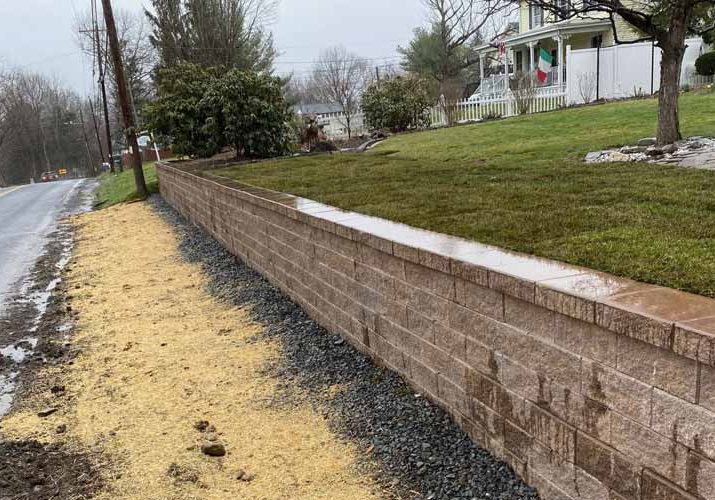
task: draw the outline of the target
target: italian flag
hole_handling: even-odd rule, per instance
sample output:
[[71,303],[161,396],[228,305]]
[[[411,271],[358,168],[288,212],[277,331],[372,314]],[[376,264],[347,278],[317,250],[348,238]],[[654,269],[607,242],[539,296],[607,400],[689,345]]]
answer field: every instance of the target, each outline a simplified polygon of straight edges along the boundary
[[536,72],[537,79],[542,83],[545,83],[553,64],[553,58],[550,53],[543,48],[540,48],[539,55],[539,59]]

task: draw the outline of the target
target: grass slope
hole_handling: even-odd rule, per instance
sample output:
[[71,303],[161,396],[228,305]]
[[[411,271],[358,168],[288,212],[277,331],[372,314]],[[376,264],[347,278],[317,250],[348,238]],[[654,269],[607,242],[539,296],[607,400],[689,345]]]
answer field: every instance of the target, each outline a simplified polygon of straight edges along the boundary
[[[642,164],[586,165],[580,159],[590,150],[631,143],[642,137],[655,135],[656,101],[649,99],[573,109],[481,124],[402,135],[387,140],[368,154],[306,157],[239,166],[219,171],[221,175],[280,191],[289,192],[344,208],[515,250],[586,266],[623,276],[715,297],[715,172]],[[685,135],[715,135],[715,94],[688,95],[681,99],[682,128]]]
[[[112,174],[103,174],[100,178],[100,185],[97,191],[97,201],[102,207],[106,207],[126,202],[139,200],[139,198],[136,192],[133,170],[126,167],[122,173]],[[150,193],[158,192],[158,181],[156,175],[156,170],[153,162],[144,164],[144,171],[147,187]]]

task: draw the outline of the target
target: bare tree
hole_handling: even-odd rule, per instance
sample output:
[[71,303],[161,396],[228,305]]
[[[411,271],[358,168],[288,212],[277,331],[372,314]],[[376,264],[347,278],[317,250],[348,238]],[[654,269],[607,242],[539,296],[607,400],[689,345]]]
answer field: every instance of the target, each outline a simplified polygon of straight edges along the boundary
[[301,77],[292,74],[287,80],[285,90],[286,98],[290,104],[294,105],[315,104],[320,102],[320,98],[318,97],[318,93],[315,88],[315,83],[311,76],[301,78]]
[[[141,109],[153,98],[153,73],[157,60],[157,53],[150,40],[150,28],[146,17],[143,13],[126,10],[117,10],[116,17],[117,30],[130,98],[134,104],[137,120],[141,125]],[[75,28],[78,45],[84,53],[95,60],[97,56],[96,45],[92,28],[92,13],[88,11],[78,17],[75,21]],[[114,139],[121,139],[121,125],[117,117],[122,113],[118,101],[118,87],[115,79],[110,79],[110,95],[115,114],[112,129],[119,133]],[[105,30],[99,32],[99,50],[101,58],[108,63],[109,69],[113,71],[113,63],[108,53],[108,43]]]
[[[715,31],[715,3],[711,0],[590,0],[582,2],[555,2],[551,0],[525,0],[528,4],[552,13],[558,19],[566,19],[576,17],[587,17],[593,13],[605,13],[609,16],[617,43],[634,43],[652,39],[662,51],[660,78],[659,107],[657,134],[658,145],[670,144],[682,138],[680,133],[678,104],[682,63],[686,47],[685,40],[689,34],[705,34]],[[619,19],[624,20],[637,35],[627,41],[620,38],[620,34],[617,28]]]
[[61,169],[78,170],[91,175],[97,145],[90,145],[85,132],[87,125],[83,120],[82,102],[76,94],[64,88],[57,82],[39,75],[17,71],[6,71],[0,74],[0,184],[27,182],[31,178],[39,178],[43,171]]
[[406,56],[403,65],[407,70],[414,70],[413,66],[426,66],[430,75],[439,83],[440,93],[448,99],[458,98],[450,90],[461,87],[454,82],[466,69],[478,62],[474,47],[479,44],[489,40],[503,31],[513,13],[517,10],[513,2],[506,0],[422,0],[428,11],[431,27],[430,31],[416,30],[414,39],[409,48],[400,50]]
[[369,79],[368,65],[366,61],[354,54],[349,52],[344,47],[338,46],[324,51],[319,58],[313,71],[313,85],[318,95],[324,103],[338,106],[341,110],[343,115],[341,122],[347,130],[348,138],[352,137],[352,121],[359,108],[360,96]]

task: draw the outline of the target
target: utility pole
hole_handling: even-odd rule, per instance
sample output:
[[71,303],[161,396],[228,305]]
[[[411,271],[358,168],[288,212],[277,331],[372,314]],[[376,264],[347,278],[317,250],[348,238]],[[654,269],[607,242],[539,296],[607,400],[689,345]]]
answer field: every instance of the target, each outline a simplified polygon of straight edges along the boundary
[[[112,138],[109,119],[109,115],[104,68],[103,53],[100,40],[96,0],[92,0],[93,43],[96,49],[100,88],[102,97],[106,139],[107,141],[108,155],[107,159],[110,166],[110,172],[114,174],[115,168],[113,158]],[[121,173],[122,169],[121,162],[119,166]]]
[[[112,139],[109,118],[109,114],[105,79],[105,75],[103,67],[101,49],[98,41],[99,57],[98,61],[100,77],[100,83],[103,105],[103,110],[105,126],[105,130],[108,152],[108,160],[110,167],[110,172],[114,174],[115,170],[113,155]],[[121,172],[123,168],[120,162],[119,168]]]
[[104,159],[104,155],[103,148],[101,141],[99,128],[97,122],[96,114],[91,96],[88,99],[94,127],[96,137],[98,142],[98,146],[101,158]]
[[102,0],[104,16],[113,63],[118,93],[127,143],[131,150],[135,183],[138,196],[142,198],[148,196],[148,192],[143,171],[141,153],[138,146],[136,126],[134,115],[128,95],[128,90],[114,17],[110,0]]
[[80,102],[80,106],[79,108],[81,124],[87,154],[89,162],[89,175],[96,175],[96,170],[94,161],[92,157],[91,150],[89,144],[89,139],[86,131],[84,117],[82,108],[84,104]]

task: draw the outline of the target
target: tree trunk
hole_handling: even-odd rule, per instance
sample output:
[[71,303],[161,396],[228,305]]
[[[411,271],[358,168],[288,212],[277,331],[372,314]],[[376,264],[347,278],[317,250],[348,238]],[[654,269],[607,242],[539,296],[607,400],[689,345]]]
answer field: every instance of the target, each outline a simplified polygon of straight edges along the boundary
[[682,138],[680,130],[678,104],[680,89],[680,78],[683,58],[685,51],[685,40],[687,33],[687,28],[690,12],[673,13],[670,29],[659,38],[659,45],[663,51],[660,72],[659,110],[657,132],[657,144],[661,146],[674,143]]

